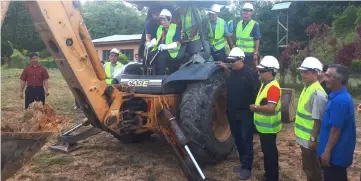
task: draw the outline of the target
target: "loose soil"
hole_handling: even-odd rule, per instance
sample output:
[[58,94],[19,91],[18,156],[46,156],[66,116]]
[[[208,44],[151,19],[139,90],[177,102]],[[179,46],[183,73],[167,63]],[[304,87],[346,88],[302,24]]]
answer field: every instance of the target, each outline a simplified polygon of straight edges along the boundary
[[[149,140],[142,143],[130,144],[122,144],[116,139],[106,132],[103,132],[99,134],[81,142],[83,147],[76,151],[67,154],[57,153],[49,151],[48,146],[56,143],[56,138],[51,138],[47,144],[33,157],[31,161],[20,170],[13,177],[7,180],[13,181],[17,180],[42,181],[54,180],[69,181],[115,180],[130,181],[186,181],[179,165],[170,148],[160,135],[155,135]],[[293,123],[283,124],[283,127],[277,138],[277,142],[279,154],[280,176],[280,181],[305,181],[306,179],[302,169],[301,155],[299,146],[295,141],[295,137],[293,131]],[[50,95],[47,100],[48,104],[53,106],[57,116],[72,118],[63,125],[63,130],[67,130],[84,118],[84,114],[80,111],[73,110],[74,104],[74,99],[68,87],[57,70],[50,70],[50,85],[49,87]],[[4,70],[2,76],[10,75],[8,79],[2,81],[2,103],[1,108],[2,122],[7,121],[16,121],[22,118],[24,101],[16,97],[13,93],[18,87],[18,76],[13,76],[16,70]],[[240,176],[232,171],[232,167],[239,164],[237,152],[233,151],[225,161],[215,165],[206,165],[203,169],[206,176],[219,180],[230,181],[238,181]],[[263,171],[263,155],[261,151],[258,135],[254,134],[254,156],[252,176],[249,180],[254,181],[262,180]],[[354,163],[348,169],[348,176],[350,181],[359,181],[361,170],[361,141],[358,138],[354,157]],[[356,112],[357,130],[357,138],[361,137],[361,114]],[[355,99],[355,103],[360,103],[360,101]]]
[[22,117],[16,121],[9,119],[8,120],[4,119],[1,123],[1,131],[12,132],[34,132],[47,131],[58,132],[61,128],[61,124],[68,120],[68,119],[60,116],[56,116],[55,111],[49,104],[42,104],[42,102],[34,102],[30,104],[28,109],[24,113]]

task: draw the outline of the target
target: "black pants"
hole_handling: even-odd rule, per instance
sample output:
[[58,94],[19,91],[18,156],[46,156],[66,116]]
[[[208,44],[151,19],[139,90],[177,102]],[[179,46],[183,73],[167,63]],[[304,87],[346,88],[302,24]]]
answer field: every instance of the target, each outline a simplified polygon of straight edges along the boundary
[[45,92],[43,87],[27,87],[25,91],[25,109],[27,109],[31,103],[37,101],[41,101],[44,105],[45,101]]
[[254,59],[253,55],[246,55],[245,58],[244,62],[245,66],[249,67],[250,69],[254,70]]
[[172,72],[170,73],[177,71],[180,65],[179,66],[179,61],[176,59],[171,58],[171,57],[168,51],[164,50],[160,52],[159,52],[157,56],[154,61],[155,67],[155,74],[158,75],[165,75],[166,73],[166,68],[168,67],[169,72]]
[[253,119],[253,115],[249,110],[245,110],[241,112],[242,116],[242,120],[229,120],[232,136],[234,137],[237,150],[239,154],[240,162],[242,166],[242,169],[252,170],[253,156],[253,124],[254,126]]
[[348,181],[347,174],[347,167],[339,166],[333,165],[335,164],[330,163],[331,166],[329,167],[323,167],[323,169],[324,181]]
[[276,140],[277,134],[266,134],[260,133],[260,138],[261,148],[264,155],[264,163],[265,175],[267,179],[267,181],[278,181],[279,177],[279,169],[278,156],[278,152],[276,144]]
[[216,51],[211,48],[211,56],[213,57],[214,61],[224,61],[226,57],[225,52],[225,48],[223,48],[219,50]]

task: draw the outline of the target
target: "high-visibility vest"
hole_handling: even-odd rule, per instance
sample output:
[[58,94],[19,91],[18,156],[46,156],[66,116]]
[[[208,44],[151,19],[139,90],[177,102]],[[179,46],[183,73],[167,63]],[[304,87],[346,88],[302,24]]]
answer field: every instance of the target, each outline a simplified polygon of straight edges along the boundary
[[[107,62],[105,65],[105,72],[107,77],[105,81],[106,81],[107,84],[111,84],[113,79],[114,79],[112,74],[111,73],[111,62]],[[113,71],[114,72],[115,72],[120,68],[124,65],[123,64],[122,65],[119,61]]]
[[[236,31],[237,24],[236,23],[240,21],[240,18],[235,18],[233,19],[229,21],[228,21],[227,25],[228,23],[228,27],[231,32],[232,30],[233,35],[235,35]],[[231,29],[230,25],[233,24],[233,28]]]
[[[173,43],[173,37],[175,36],[177,25],[173,23],[169,26],[167,33],[165,37],[165,44],[169,44]],[[157,41],[156,45],[158,45],[160,40],[164,37],[163,28],[163,27],[164,26],[160,25],[157,30]],[[168,49],[168,51],[170,55],[172,58],[176,58],[178,54],[180,47],[180,45],[178,45],[177,48],[172,49]],[[152,50],[152,51],[156,51],[158,48],[158,46],[154,46]]]
[[213,33],[212,27],[209,19],[208,21],[209,31],[208,36],[208,40],[211,45],[217,50],[219,50],[225,47],[224,29],[225,21],[221,18],[218,17],[217,24],[216,23],[215,33]]
[[314,92],[317,90],[321,90],[325,92],[324,90],[318,81],[306,88],[306,87],[302,90],[298,104],[297,108],[295,125],[294,130],[297,138],[308,141],[311,137],[313,128],[314,122],[312,118],[312,113],[307,111],[306,109],[306,105],[309,100]]
[[[186,34],[187,37],[190,37],[191,36],[193,27],[192,26],[192,12],[191,8],[187,8],[186,14],[181,16],[182,28],[182,32]],[[199,34],[198,36],[198,32],[193,38],[191,41],[194,41],[200,39]],[[197,8],[197,13],[199,13],[200,14],[198,10]]]
[[[254,113],[254,123],[257,129],[260,133],[277,133],[282,129],[281,114],[281,101],[279,100],[275,109],[275,113],[269,114],[257,112]],[[255,105],[259,107],[262,100],[267,98],[267,94],[270,87],[273,86],[280,88],[279,83],[275,80],[274,80],[269,83],[262,89],[259,90],[256,100]],[[264,86],[263,82],[261,88]]]
[[243,28],[243,20],[242,20],[237,24],[236,33],[236,46],[240,48],[246,53],[253,53],[254,51],[254,46],[255,46],[253,37],[251,37],[251,33],[255,24],[256,24],[256,21],[252,20],[248,23],[244,29]]

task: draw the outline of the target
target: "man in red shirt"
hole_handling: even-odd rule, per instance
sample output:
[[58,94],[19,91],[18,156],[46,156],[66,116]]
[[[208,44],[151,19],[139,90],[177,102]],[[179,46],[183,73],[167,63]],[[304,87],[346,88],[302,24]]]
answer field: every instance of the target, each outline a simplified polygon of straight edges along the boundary
[[37,101],[41,101],[44,105],[45,101],[45,97],[49,95],[48,92],[48,83],[49,75],[45,67],[41,66],[38,62],[38,58],[39,56],[37,53],[33,52],[34,53],[30,53],[30,62],[31,64],[24,69],[21,75],[20,80],[21,78],[20,98],[23,99],[23,92],[26,84],[25,97],[25,109],[27,109],[32,102]]
[[281,91],[280,87],[278,83],[275,79],[276,73],[279,68],[279,64],[277,59],[272,56],[265,56],[261,61],[260,65],[257,66],[262,83],[261,87],[259,91],[256,99],[255,104],[250,105],[250,109],[254,112],[254,123],[259,133],[260,137],[261,148],[264,155],[264,160],[265,176],[267,181],[278,181],[279,179],[278,148],[277,150],[276,141],[277,133],[282,129],[281,114],[281,100],[280,102]]

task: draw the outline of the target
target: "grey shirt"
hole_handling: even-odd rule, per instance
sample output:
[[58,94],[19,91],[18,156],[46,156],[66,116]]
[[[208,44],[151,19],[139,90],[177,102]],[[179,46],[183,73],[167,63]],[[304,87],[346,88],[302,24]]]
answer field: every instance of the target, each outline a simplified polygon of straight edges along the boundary
[[[327,94],[325,93],[321,90],[317,89],[311,96],[307,103],[305,105],[305,110],[311,113],[312,113],[312,119],[314,120],[321,121],[322,117],[324,113],[328,98]],[[303,146],[303,147],[308,148],[308,141],[303,140],[298,138],[296,138],[296,141]],[[317,139],[317,143],[319,140],[320,139]]]

